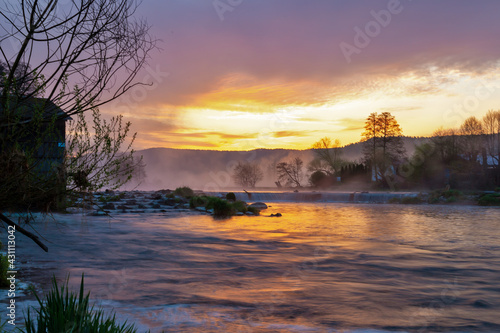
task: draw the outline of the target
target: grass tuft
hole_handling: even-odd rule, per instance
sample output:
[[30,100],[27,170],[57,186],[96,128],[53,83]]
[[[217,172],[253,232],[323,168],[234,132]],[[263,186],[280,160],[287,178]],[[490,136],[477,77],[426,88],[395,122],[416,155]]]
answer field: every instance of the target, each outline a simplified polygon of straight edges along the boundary
[[68,284],[68,279],[61,287],[53,277],[52,289],[43,301],[38,296],[35,291],[35,296],[39,304],[39,309],[35,309],[35,318],[29,308],[27,314],[25,321],[25,333],[51,333],[56,332],[67,333],[71,332],[86,333],[133,333],[137,332],[134,325],[125,323],[121,325],[117,323],[115,315],[110,316],[106,316],[101,308],[94,309],[94,305],[90,306],[89,301],[90,293],[84,294],[84,277],[82,273],[79,295],[69,291]]

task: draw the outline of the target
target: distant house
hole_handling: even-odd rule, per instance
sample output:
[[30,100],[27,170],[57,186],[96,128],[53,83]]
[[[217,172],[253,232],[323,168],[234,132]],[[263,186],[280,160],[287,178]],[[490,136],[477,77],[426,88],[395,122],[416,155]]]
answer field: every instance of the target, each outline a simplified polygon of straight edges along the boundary
[[[14,144],[18,144],[21,151],[33,158],[36,169],[41,173],[47,173],[62,164],[65,156],[65,139],[66,126],[65,122],[70,118],[65,112],[50,100],[42,98],[29,98],[17,103],[9,99],[9,111],[5,112],[5,104],[0,102],[0,152],[4,150],[13,148]],[[16,133],[14,138],[12,133]]]

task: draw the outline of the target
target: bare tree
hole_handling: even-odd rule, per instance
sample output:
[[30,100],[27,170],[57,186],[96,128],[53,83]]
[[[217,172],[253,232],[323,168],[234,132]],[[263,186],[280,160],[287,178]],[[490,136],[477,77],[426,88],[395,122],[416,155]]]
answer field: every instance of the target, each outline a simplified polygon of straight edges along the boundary
[[[122,0],[112,1],[100,0],[70,1],[63,4],[56,0],[21,0],[16,2],[2,1],[0,5],[0,17],[3,21],[0,27],[0,59],[5,73],[0,93],[0,103],[6,106],[8,98],[15,97],[17,104],[22,103],[34,96],[42,96],[52,101],[58,100],[58,106],[70,115],[102,105],[120,96],[133,86],[135,77],[141,67],[145,64],[149,52],[155,48],[155,41],[149,34],[149,26],[145,21],[137,20],[133,17],[138,5],[136,0]],[[73,86],[78,86],[80,97],[78,106],[73,93]],[[43,85],[35,85],[38,80]]]
[[239,161],[233,172],[232,177],[235,183],[242,186],[255,187],[256,183],[263,179],[263,173],[258,164],[256,163],[252,163],[248,162],[244,163]]
[[299,157],[295,157],[291,162],[281,162],[277,164],[276,168],[278,176],[278,179],[280,183],[283,181],[289,186],[301,187],[301,183],[303,176],[303,170],[302,172],[303,165],[303,161]]

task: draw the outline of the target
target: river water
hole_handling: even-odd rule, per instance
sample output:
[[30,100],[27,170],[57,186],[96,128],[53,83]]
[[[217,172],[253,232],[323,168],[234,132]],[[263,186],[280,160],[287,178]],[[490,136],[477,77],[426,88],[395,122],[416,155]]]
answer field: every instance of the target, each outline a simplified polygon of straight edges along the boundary
[[[329,203],[296,203],[276,202],[259,217],[240,216],[225,220],[215,220],[207,215],[186,214],[172,217],[159,213],[117,215],[112,218],[54,215],[56,222],[50,220],[35,227],[49,242],[49,253],[45,253],[19,234],[16,257],[21,261],[20,278],[34,282],[38,288],[47,290],[49,277],[53,274],[62,281],[70,273],[70,284],[76,290],[83,271],[87,290],[91,290],[91,298],[106,309],[114,309],[119,319],[134,322],[141,333],[150,328],[152,332],[405,332],[500,332],[500,209],[468,206],[423,206]],[[17,303],[32,304],[29,297],[20,299]],[[278,212],[284,215],[278,218],[265,216]]]

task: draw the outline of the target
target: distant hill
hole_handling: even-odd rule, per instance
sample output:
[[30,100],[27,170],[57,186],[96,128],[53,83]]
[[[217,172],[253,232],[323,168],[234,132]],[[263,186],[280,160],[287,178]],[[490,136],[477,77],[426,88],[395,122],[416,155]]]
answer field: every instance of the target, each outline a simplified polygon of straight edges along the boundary
[[[240,161],[257,162],[261,167],[265,175],[264,179],[256,185],[260,187],[275,187],[276,175],[275,168],[276,164],[282,161],[288,161],[296,157],[300,157],[306,166],[313,158],[313,150],[265,149],[260,149],[249,151],[229,151],[195,150],[163,148],[152,148],[136,152],[142,156],[146,166],[147,179],[137,188],[146,190],[167,189],[173,189],[180,186],[189,186],[193,188],[207,191],[235,187],[231,177],[232,168]],[[359,142],[345,146],[343,150],[343,158],[350,161],[360,161],[362,157],[362,146]],[[413,153],[414,147],[428,140],[428,138],[414,138],[404,137],[404,143],[409,157]],[[129,190],[134,184],[126,186]]]

